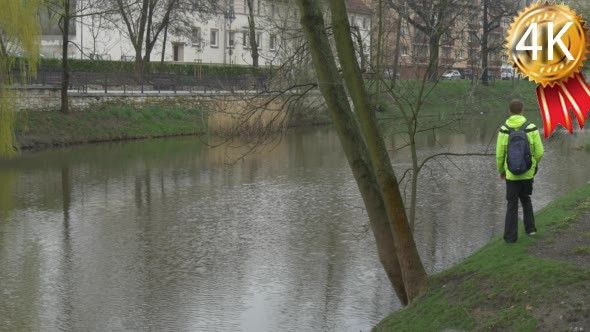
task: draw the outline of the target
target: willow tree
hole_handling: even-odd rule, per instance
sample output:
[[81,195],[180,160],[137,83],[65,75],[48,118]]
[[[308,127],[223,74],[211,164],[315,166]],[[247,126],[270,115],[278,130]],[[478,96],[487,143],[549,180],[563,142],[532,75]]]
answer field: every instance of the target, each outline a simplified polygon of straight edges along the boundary
[[[426,274],[417,252],[395,176],[374,116],[374,108],[370,105],[356,59],[345,7],[342,0],[331,1],[332,13],[332,25],[338,51],[338,56],[345,80],[342,79],[331,48],[321,8],[318,0],[297,0],[301,13],[301,20],[322,94],[325,100],[353,174],[368,212],[370,224],[377,243],[379,257],[396,292],[402,303],[406,304],[425,293],[427,288]],[[354,112],[349,102],[349,96],[353,100]]]
[[[40,27],[38,21],[38,11],[42,0],[12,0],[3,2],[0,12],[0,158],[8,157],[15,154],[15,140],[14,129],[16,114],[16,92],[12,88],[13,82],[13,69],[20,70],[22,83],[29,77],[35,75],[39,52],[39,45]],[[21,56],[18,62],[17,54]]]

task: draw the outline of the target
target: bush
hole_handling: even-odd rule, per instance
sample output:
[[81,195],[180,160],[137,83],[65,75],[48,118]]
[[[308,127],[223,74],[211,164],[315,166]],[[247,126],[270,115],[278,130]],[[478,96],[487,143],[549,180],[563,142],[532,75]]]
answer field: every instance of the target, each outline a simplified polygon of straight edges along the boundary
[[[69,64],[71,72],[116,73],[131,73],[135,72],[135,62],[123,61],[99,60],[91,60],[69,59]],[[225,76],[253,75],[257,76],[267,70],[263,68],[254,68],[250,66],[226,65],[220,65],[202,64],[200,66],[202,75]],[[185,64],[150,62],[146,64],[145,72],[151,74],[173,74],[194,75],[197,68],[197,64]],[[61,70],[61,59],[51,58],[43,58],[40,62],[40,68],[47,70]]]

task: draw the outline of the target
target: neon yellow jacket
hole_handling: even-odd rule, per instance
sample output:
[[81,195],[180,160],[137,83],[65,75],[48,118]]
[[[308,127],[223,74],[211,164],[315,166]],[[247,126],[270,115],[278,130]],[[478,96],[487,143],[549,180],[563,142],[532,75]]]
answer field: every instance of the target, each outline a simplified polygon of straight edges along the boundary
[[506,157],[509,132],[508,128],[506,128],[506,124],[511,128],[518,130],[527,120],[523,115],[512,115],[505,124],[501,126],[498,136],[496,150],[496,155],[497,169],[500,174],[506,173],[506,179],[511,180],[525,180],[534,178],[535,170],[537,165],[543,157],[544,151],[539,131],[535,125],[531,123],[526,127],[527,135],[530,145],[532,158],[532,166],[530,170],[520,175],[513,175],[508,169]]

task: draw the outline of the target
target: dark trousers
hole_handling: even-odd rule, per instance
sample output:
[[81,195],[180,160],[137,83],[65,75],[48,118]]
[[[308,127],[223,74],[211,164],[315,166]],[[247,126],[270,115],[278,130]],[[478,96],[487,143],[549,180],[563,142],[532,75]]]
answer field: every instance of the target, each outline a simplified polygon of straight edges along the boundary
[[514,181],[506,180],[506,189],[507,209],[505,223],[504,240],[507,242],[515,242],[518,238],[518,201],[520,201],[523,207],[524,223],[526,233],[536,232],[535,222],[534,217],[532,204],[530,196],[533,190],[533,179],[525,180]]

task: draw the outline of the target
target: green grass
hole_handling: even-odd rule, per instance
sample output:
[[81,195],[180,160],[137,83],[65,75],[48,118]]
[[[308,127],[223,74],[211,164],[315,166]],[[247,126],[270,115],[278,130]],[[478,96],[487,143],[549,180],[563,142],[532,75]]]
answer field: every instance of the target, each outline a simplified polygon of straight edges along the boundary
[[[590,205],[590,185],[586,185],[555,201],[537,213],[536,219],[539,230],[536,237],[521,236],[516,244],[507,244],[499,237],[454,267],[441,273],[431,276],[429,280],[429,293],[409,306],[390,315],[374,328],[378,331],[440,331],[446,329],[462,329],[472,331],[502,330],[521,331],[535,331],[538,323],[533,312],[540,307],[550,305],[568,293],[588,292],[587,286],[590,282],[590,272],[568,263],[535,257],[529,254],[529,247],[540,239],[547,239],[552,237],[550,225],[558,226],[564,223],[572,223],[576,216]],[[578,248],[585,252],[588,248]]]
[[17,117],[16,128],[17,144],[22,148],[38,147],[76,143],[155,137],[206,133],[207,118],[200,109],[188,109],[172,107],[168,108],[160,107],[147,107],[139,110],[123,105],[108,105],[99,110],[76,112],[66,115],[56,111],[40,112],[20,112]]
[[574,251],[574,253],[579,254],[590,254],[590,246],[578,246]]
[[[528,111],[538,111],[539,109],[535,91],[536,85],[527,81],[492,81],[490,86],[483,86],[480,81],[475,87],[471,81],[460,80],[462,81],[440,81],[433,88],[428,82],[426,91],[431,91],[424,97],[423,113],[473,113],[503,111],[507,112],[507,108],[510,100],[518,98],[523,100]],[[417,98],[416,92],[418,81],[401,81],[396,89],[397,93],[405,94],[408,100],[414,103]],[[384,109],[392,111],[396,109],[395,105],[390,102],[383,102]],[[374,86],[369,81],[368,85],[370,90],[374,91]]]

